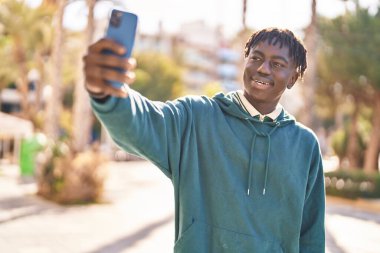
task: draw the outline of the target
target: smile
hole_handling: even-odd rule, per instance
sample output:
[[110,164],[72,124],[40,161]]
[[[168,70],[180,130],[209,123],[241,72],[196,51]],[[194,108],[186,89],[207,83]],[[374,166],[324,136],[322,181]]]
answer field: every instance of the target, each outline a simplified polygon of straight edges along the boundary
[[261,85],[270,86],[271,86],[271,84],[267,82],[262,81],[253,79],[253,81]]

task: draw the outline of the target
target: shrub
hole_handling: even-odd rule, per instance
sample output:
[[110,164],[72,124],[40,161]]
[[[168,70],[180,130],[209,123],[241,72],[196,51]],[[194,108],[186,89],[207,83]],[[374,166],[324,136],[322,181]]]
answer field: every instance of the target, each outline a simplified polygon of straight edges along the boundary
[[53,201],[63,204],[79,204],[84,203],[97,202],[101,199],[104,189],[104,183],[106,176],[105,162],[108,160],[96,150],[91,150],[81,153],[74,154],[70,150],[64,143],[50,145],[42,154],[43,158],[39,163],[36,174],[37,178],[38,190],[37,194]]
[[331,146],[334,152],[338,157],[341,162],[344,157],[345,157],[347,148],[347,133],[345,130],[341,129],[339,129],[332,134],[331,141]]
[[325,173],[326,194],[330,195],[337,196],[354,199],[359,198],[380,198],[380,174],[376,173],[368,174],[361,170],[345,170],[341,169],[336,171]]

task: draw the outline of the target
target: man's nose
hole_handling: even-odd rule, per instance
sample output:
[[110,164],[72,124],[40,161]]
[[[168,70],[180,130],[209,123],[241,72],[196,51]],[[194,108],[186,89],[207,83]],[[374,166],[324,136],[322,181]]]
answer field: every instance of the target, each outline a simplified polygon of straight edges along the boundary
[[257,71],[262,74],[267,75],[271,74],[270,73],[270,63],[268,61],[264,61],[259,67]]

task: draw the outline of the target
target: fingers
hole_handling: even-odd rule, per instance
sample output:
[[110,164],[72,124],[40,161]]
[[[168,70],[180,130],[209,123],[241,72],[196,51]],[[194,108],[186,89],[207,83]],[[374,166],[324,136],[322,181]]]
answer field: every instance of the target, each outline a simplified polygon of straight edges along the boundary
[[91,72],[86,75],[86,82],[85,87],[89,92],[94,93],[114,96],[121,97],[126,97],[126,90],[122,90],[118,88],[113,87],[109,81],[106,80],[111,80],[116,81],[122,83],[133,83],[135,79],[135,73],[133,72],[121,73],[117,71],[101,68],[91,68]]
[[125,71],[129,71],[135,69],[136,65],[136,60],[133,58],[129,58],[127,59],[118,57],[113,55],[109,55],[94,53],[86,55],[83,58],[84,63],[89,66],[95,65],[93,66],[101,66],[111,68],[117,68]]
[[125,54],[125,49],[121,46],[111,40],[106,39],[102,39],[89,47],[87,55],[83,57],[84,65],[84,71],[86,82],[85,87],[89,92],[93,93],[109,95],[120,97],[126,97],[126,90],[116,88],[110,85],[109,81],[113,81],[130,84],[135,81],[135,74],[133,71],[136,66],[136,60],[132,58],[127,59],[119,57],[118,55],[107,54],[101,53],[105,50],[108,50],[120,55]]
[[130,84],[131,84],[135,81],[136,77],[136,76],[135,72],[131,71],[127,72],[123,75],[125,75],[125,83]]
[[127,73],[121,72],[114,69],[106,68],[99,66],[96,65],[92,66],[85,66],[85,71],[87,80],[88,79],[95,80],[99,79],[100,80],[105,80],[122,82],[122,83],[130,81],[128,76]]
[[102,81],[89,79],[86,86],[87,91],[93,94],[97,94],[100,97],[110,95],[110,96],[121,97],[126,97],[128,96],[127,89],[123,86],[120,88],[113,87],[110,83],[106,81]]
[[105,50],[107,50],[111,51],[116,54],[120,55],[124,55],[122,54],[126,53],[126,49],[121,45],[112,40],[104,38],[98,41],[90,46],[89,47],[88,49],[89,53],[100,53]]
[[127,60],[128,70],[134,70],[136,68],[137,64],[136,59],[134,58],[128,58]]

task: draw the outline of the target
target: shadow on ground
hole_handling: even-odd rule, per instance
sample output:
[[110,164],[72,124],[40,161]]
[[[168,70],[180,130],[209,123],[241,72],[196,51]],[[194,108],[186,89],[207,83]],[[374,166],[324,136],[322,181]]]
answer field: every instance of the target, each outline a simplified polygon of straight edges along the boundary
[[130,247],[131,247],[140,241],[145,239],[146,238],[156,229],[169,223],[173,221],[173,216],[171,215],[159,221],[150,224],[144,227],[132,234],[121,238],[109,244],[103,246],[99,249],[89,252],[87,253],[118,253]]

